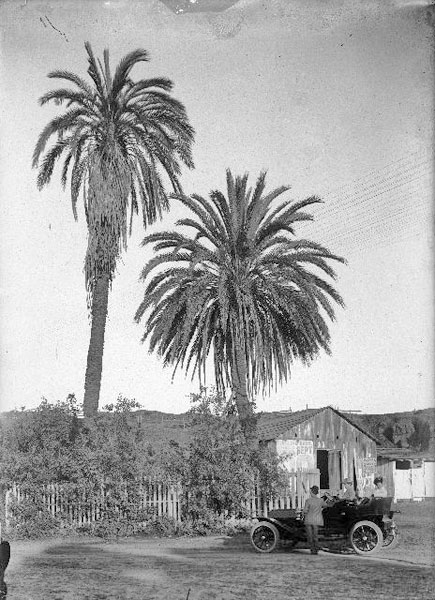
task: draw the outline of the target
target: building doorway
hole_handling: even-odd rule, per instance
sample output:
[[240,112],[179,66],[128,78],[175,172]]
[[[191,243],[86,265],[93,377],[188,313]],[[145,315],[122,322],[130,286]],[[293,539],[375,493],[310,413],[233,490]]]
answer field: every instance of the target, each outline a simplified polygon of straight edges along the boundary
[[329,464],[328,457],[328,450],[317,450],[317,465],[316,465],[320,472],[320,489],[329,489],[329,475],[328,462]]
[[317,460],[317,467],[320,473],[320,488],[326,490],[330,489],[333,490],[339,490],[341,486],[342,470],[342,462],[341,451],[337,450],[330,450],[318,449],[316,454]]

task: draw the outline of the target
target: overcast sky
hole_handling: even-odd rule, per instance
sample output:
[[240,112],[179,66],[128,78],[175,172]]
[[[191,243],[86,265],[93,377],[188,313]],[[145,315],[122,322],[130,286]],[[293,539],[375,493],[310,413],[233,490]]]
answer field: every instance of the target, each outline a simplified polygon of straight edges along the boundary
[[[225,168],[237,173],[249,172],[253,183],[261,169],[268,169],[268,188],[290,183],[289,199],[316,193],[324,196],[325,204],[315,212],[316,221],[300,231],[348,259],[348,266],[339,268],[337,287],[346,301],[346,310],[337,309],[337,321],[332,327],[332,356],[321,355],[309,368],[295,365],[292,380],[269,397],[256,399],[259,410],[297,409],[329,405],[367,412],[385,412],[433,406],[433,250],[432,219],[433,67],[431,42],[433,31],[427,2],[241,0],[224,12],[173,12],[158,0],[94,2],[43,2],[19,0],[1,3],[0,257],[1,410],[36,406],[43,395],[53,402],[73,391],[81,402],[89,334],[83,269],[86,241],[84,214],[74,223],[68,191],[62,192],[57,170],[49,187],[38,193],[31,157],[38,134],[58,108],[38,106],[37,99],[57,83],[45,76],[58,67],[85,76],[87,67],[84,42],[89,40],[98,56],[109,47],[112,65],[133,48],[146,48],[152,61],[135,67],[133,78],[164,76],[175,81],[174,95],[184,103],[197,135],[194,148],[195,170],[183,173],[184,192],[206,194],[213,188],[225,189]],[[150,255],[139,246],[143,235],[138,221],[127,252],[119,266],[109,303],[100,405],[114,401],[119,393],[135,399],[146,408],[179,413],[189,408],[189,394],[197,390],[198,384],[180,372],[174,379],[140,341],[143,328],[132,320],[143,293],[138,274]],[[168,227],[182,213],[177,206],[155,229]]]

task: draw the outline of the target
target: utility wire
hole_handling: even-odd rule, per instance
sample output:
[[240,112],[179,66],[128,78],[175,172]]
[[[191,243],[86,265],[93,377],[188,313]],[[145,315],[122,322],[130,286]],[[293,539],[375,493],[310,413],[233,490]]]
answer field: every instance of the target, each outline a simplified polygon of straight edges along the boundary
[[[322,194],[328,203],[317,207],[316,221],[310,225],[318,235],[327,234],[332,244],[341,243],[351,237],[353,242],[369,241],[363,232],[381,233],[387,229],[393,235],[409,229],[411,225],[425,217],[429,224],[431,215],[432,167],[428,152],[420,152],[397,160],[381,168],[364,175],[354,181]],[[350,217],[352,228],[348,227]],[[402,226],[398,229],[399,221]],[[375,244],[379,246],[379,239]]]
[[431,172],[430,165],[428,164],[420,171],[408,171],[404,172],[399,176],[386,178],[376,185],[372,184],[372,190],[367,189],[359,190],[350,187],[347,191],[340,196],[335,194],[324,197],[331,201],[327,206],[326,203],[318,208],[318,212],[323,216],[329,213],[335,213],[337,209],[335,204],[339,203],[339,208],[342,210],[351,207],[353,209],[376,197],[411,182],[422,178],[427,175],[430,176]]
[[342,196],[349,188],[353,189],[358,186],[363,187],[368,183],[375,184],[383,180],[396,176],[398,172],[402,172],[410,167],[418,167],[422,164],[428,163],[432,164],[433,157],[431,152],[427,151],[420,151],[405,156],[389,163],[383,167],[367,172],[351,182],[347,182],[336,188],[331,188],[323,190],[322,197],[331,196]]

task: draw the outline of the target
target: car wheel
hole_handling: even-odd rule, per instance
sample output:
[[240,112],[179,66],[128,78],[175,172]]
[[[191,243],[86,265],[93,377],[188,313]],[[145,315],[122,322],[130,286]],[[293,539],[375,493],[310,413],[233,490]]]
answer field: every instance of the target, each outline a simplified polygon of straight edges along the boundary
[[279,533],[277,528],[272,523],[266,522],[261,522],[252,527],[250,538],[251,538],[251,542],[256,551],[262,553],[270,553],[275,549],[279,541]]
[[364,555],[376,554],[381,548],[384,542],[383,533],[377,524],[371,521],[365,520],[358,522],[352,526],[349,536],[349,540],[352,548],[357,554]]

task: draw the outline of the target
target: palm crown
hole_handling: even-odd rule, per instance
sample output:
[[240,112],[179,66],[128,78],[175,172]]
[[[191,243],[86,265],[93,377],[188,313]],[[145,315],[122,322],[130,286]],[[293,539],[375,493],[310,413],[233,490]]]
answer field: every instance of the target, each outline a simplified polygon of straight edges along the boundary
[[[86,43],[91,85],[75,74],[67,71],[57,70],[48,74],[50,78],[62,79],[74,84],[76,89],[59,89],[48,92],[38,100],[41,105],[53,101],[57,104],[66,103],[67,111],[49,122],[40,135],[34,151],[33,166],[39,167],[37,182],[39,190],[50,181],[55,163],[63,157],[61,180],[64,189],[70,172],[72,209],[76,220],[79,192],[83,190],[84,207],[89,233],[85,270],[87,284],[91,289],[96,277],[104,273],[112,278],[115,270],[116,260],[127,241],[129,205],[131,210],[130,222],[141,204],[144,227],[155,221],[162,211],[168,208],[168,198],[161,178],[165,172],[175,192],[181,192],[179,181],[180,163],[193,167],[191,148],[194,132],[188,121],[184,106],[168,94],[172,88],[171,80],[156,78],[134,82],[129,74],[136,63],[149,60],[147,52],[139,49],[128,54],[121,60],[112,78],[109,62],[109,52],[105,49],[103,63],[95,59],[90,44]],[[50,148],[44,151],[51,137],[55,138]]]
[[328,261],[345,261],[320,245],[305,239],[295,239],[296,222],[313,220],[303,209],[321,201],[315,196],[296,202],[274,202],[288,187],[283,186],[265,194],[265,173],[260,174],[253,191],[247,189],[247,176],[234,178],[227,170],[227,198],[219,191],[212,191],[208,200],[198,195],[176,197],[197,216],[183,219],[176,224],[194,231],[192,236],[176,231],[150,234],[144,239],[143,244],[154,244],[156,255],[143,269],[141,277],[146,282],[144,299],[136,313],[137,322],[148,313],[143,340],[148,339],[151,351],[157,350],[167,364],[190,369],[202,378],[210,350],[213,356],[217,388],[246,386],[250,395],[288,378],[292,361],[296,358],[308,363],[322,348],[328,352],[330,339],[326,318],[334,319],[333,302],[343,305],[341,297],[328,281],[336,276]]

